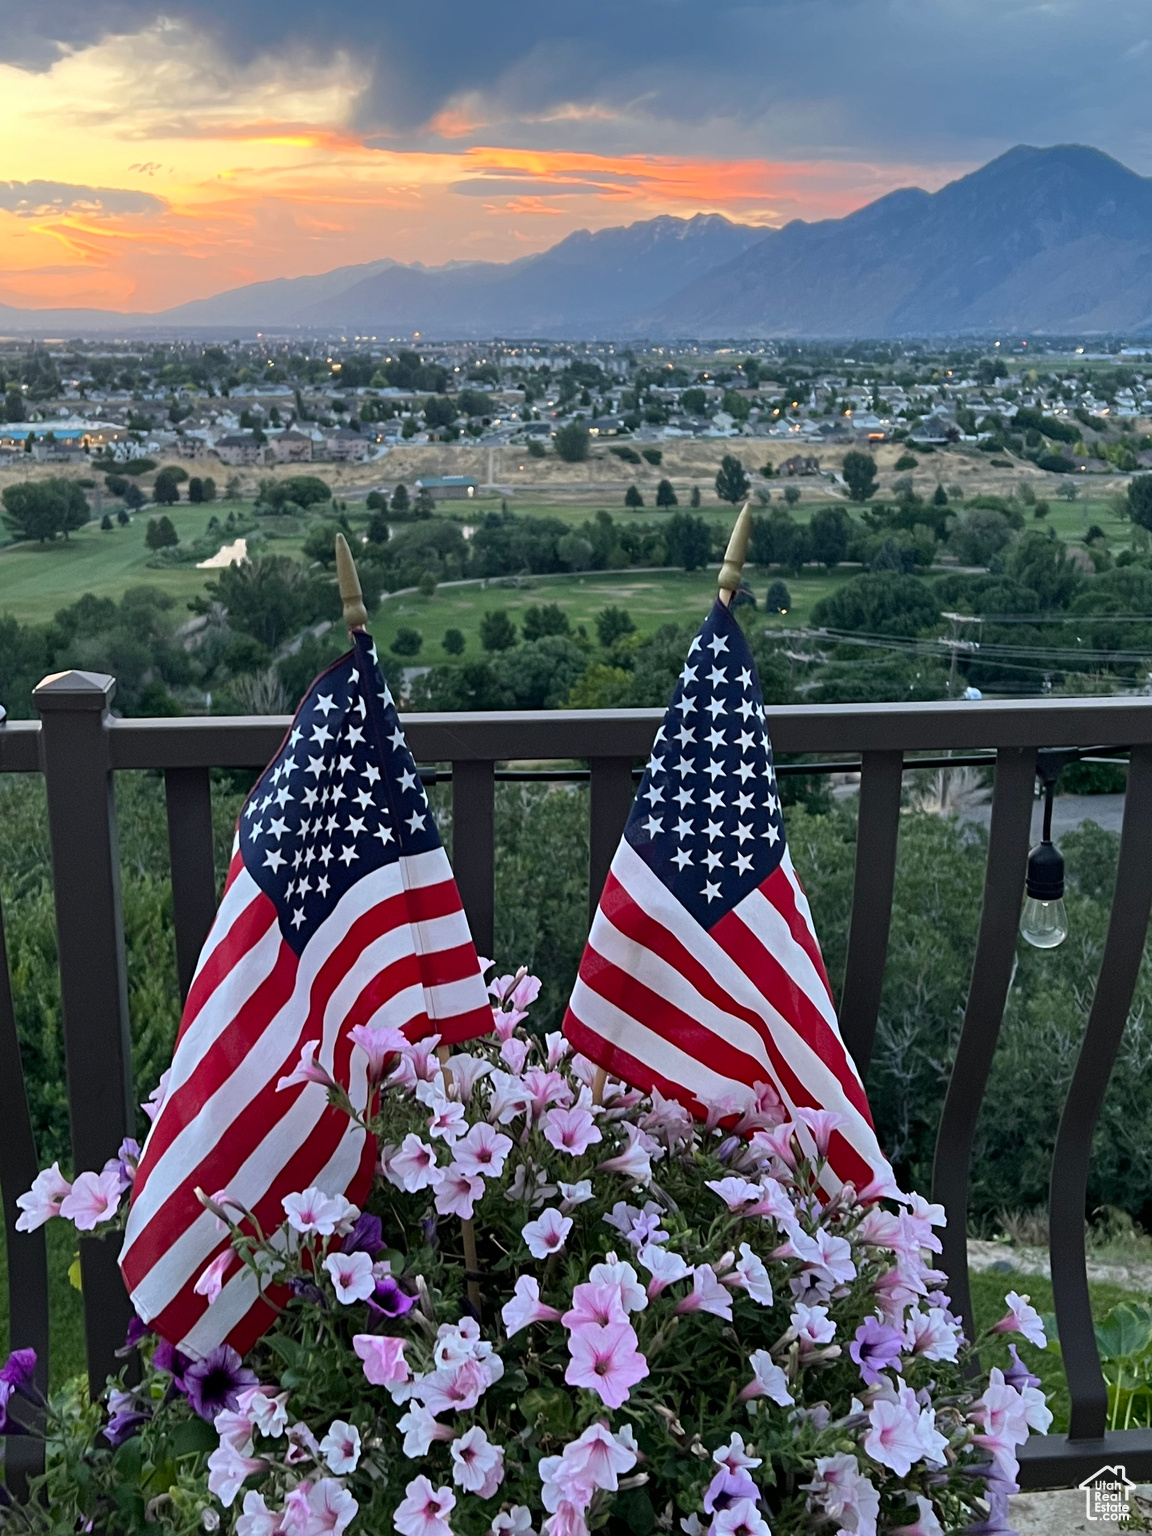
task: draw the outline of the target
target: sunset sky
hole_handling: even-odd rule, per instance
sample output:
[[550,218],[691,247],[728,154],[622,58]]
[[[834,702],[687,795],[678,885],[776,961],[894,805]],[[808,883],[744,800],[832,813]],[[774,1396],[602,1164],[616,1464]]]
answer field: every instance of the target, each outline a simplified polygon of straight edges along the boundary
[[402,8],[392,0],[277,0],[174,0],[159,10],[137,0],[0,0],[0,304],[154,310],[263,278],[300,275],[389,256],[403,261],[502,260],[546,247],[574,229],[708,210],[760,225],[840,215],[902,184],[936,188],[1015,143],[1091,142],[1145,174],[1152,170],[1152,10],[1144,0],[1116,0],[1103,11],[1080,0],[772,0],[588,0],[578,7],[549,0],[430,0]]

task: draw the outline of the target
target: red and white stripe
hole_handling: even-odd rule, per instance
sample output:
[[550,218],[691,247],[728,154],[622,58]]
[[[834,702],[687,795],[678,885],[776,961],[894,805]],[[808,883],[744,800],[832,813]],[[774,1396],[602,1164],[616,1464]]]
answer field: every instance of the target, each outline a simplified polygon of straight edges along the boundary
[[628,843],[622,838],[605,885],[564,1022],[563,1032],[578,1050],[612,1074],[637,1087],[676,1099],[700,1117],[726,1098],[750,1103],[755,1084],[769,1082],[790,1112],[802,1106],[841,1114],[844,1125],[833,1135],[824,1182],[829,1194],[849,1179],[860,1189],[889,1170],[876,1138],[863,1085],[842,1040],[807,901],[786,850],[779,868],[710,929],[703,928]]
[[370,1186],[375,1149],[344,1114],[328,1106],[325,1086],[309,1082],[279,1092],[276,1082],[295,1068],[303,1045],[317,1041],[316,1057],[362,1111],[367,1101],[366,1057],[349,1041],[349,1029],[363,1023],[400,1028],[413,1040],[435,1032],[451,1045],[491,1030],[491,1008],[457,889],[442,847],[375,869],[350,888],[299,955],[282,939],[274,906],[234,851],[226,890],[186,1001],[165,1098],[142,1151],[120,1263],[138,1315],[188,1354],[200,1357],[225,1340],[243,1353],[270,1324],[274,1313],[238,1260],[213,1306],[192,1290],[195,1280],[228,1241],[194,1192],[226,1192],[254,1213],[266,1233],[283,1223],[282,1197],[310,1186],[362,1203]]

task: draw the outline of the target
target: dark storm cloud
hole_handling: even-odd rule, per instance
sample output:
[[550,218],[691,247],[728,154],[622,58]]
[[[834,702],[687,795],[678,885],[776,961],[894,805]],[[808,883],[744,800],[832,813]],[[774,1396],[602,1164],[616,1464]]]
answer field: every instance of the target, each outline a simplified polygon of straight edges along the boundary
[[[1152,78],[1152,14],[1146,0],[1113,0],[1105,14],[1087,0],[756,0],[589,0],[578,7],[530,0],[428,0],[417,6],[377,0],[247,0],[143,0],[0,0],[0,33],[5,61],[43,69],[65,48],[83,47],[111,31],[135,31],[160,14],[202,29],[239,65],[268,52],[323,58],[342,48],[372,73],[354,126],[411,140],[445,105],[471,95],[486,123],[505,129],[501,142],[563,143],[604,149],[778,155],[878,156],[920,162],[942,157],[975,158],[1016,141],[1089,140],[1136,164],[1152,162],[1152,133],[1145,107]],[[575,107],[600,108],[609,118],[570,110],[551,123],[548,114]],[[622,116],[634,139],[611,122]]]
[[41,180],[27,181],[0,181],[0,209],[21,217],[32,217],[78,210],[95,215],[118,215],[162,212],[168,206],[163,200],[148,193],[127,189],[97,187]]

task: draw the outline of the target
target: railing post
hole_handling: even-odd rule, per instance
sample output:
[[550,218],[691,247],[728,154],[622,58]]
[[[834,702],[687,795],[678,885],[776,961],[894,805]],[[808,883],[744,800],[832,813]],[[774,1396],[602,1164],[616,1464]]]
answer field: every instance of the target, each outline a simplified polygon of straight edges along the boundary
[[635,788],[632,777],[632,760],[628,758],[590,758],[589,906],[590,922],[594,919],[606,879],[633,803]]
[[216,912],[216,884],[213,855],[213,839],[210,770],[199,768],[168,768],[165,773],[166,798],[177,964],[181,1002],[186,1000],[200,955]]
[[494,762],[486,760],[461,760],[452,764],[452,861],[455,878],[474,943],[481,956],[491,959],[494,943]]
[[[42,721],[42,761],[47,795],[72,1146],[76,1172],[100,1169],[135,1127],[131,1088],[131,1057],[117,833],[107,739],[107,709],[115,690],[115,679],[102,674],[75,671],[48,676],[34,691],[33,699]],[[115,1350],[122,1342],[132,1310],[117,1265],[120,1241],[86,1239],[79,1242],[90,1392],[96,1397],[116,1367]]]

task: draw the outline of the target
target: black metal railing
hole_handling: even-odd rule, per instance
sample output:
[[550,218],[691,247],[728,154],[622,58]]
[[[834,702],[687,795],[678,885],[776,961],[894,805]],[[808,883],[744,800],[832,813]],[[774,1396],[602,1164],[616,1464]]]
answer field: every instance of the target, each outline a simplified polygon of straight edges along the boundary
[[[1101,969],[1054,1149],[1050,1200],[1052,1281],[1072,1408],[1069,1434],[1032,1437],[1021,1457],[1021,1483],[1028,1486],[1072,1486],[1106,1462],[1122,1462],[1135,1479],[1152,1478],[1152,1429],[1105,1433],[1107,1397],[1096,1348],[1086,1276],[1084,1214],[1092,1136],[1128,1016],[1152,907],[1152,700],[1110,698],[773,708],[769,721],[777,754],[813,754],[832,761],[803,765],[806,772],[856,765],[861,775],[854,891],[840,1009],[843,1035],[862,1072],[867,1073],[884,979],[898,844],[902,775],[926,762],[910,754],[980,754],[995,765],[991,825],[982,910],[965,1013],[938,1133],[932,1192],[948,1213],[943,1260],[956,1310],[971,1322],[966,1233],[972,1144],[1011,979],[1029,839],[1038,748],[1123,743],[1130,754],[1117,880]],[[40,720],[0,726],[0,772],[41,773],[46,780],[72,1145],[76,1168],[100,1168],[134,1126],[130,1041],[113,781],[120,770],[160,770],[165,776],[178,973],[184,996],[217,903],[212,847],[211,769],[262,767],[276,752],[288,723],[285,718],[115,719],[109,712],[115,681],[102,675],[72,672],[46,679],[34,692]],[[494,791],[497,777],[524,777],[498,764],[584,761],[590,789],[589,901],[594,908],[630,807],[636,766],[650,752],[660,710],[408,715],[403,721],[415,757],[451,783],[454,870],[478,950],[491,953],[494,922]],[[0,1172],[9,1256],[9,1308],[12,1341],[37,1347],[41,1386],[47,1385],[47,1266],[44,1233],[15,1234],[16,1198],[34,1179],[38,1163],[21,1073],[7,966],[0,962]],[[114,1365],[130,1313],[111,1242],[80,1240],[88,1372],[96,1390]],[[35,1442],[14,1439],[8,1451],[8,1478],[17,1483],[37,1465]]]

